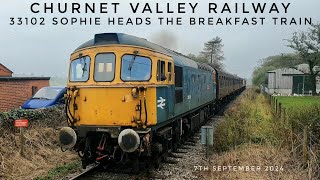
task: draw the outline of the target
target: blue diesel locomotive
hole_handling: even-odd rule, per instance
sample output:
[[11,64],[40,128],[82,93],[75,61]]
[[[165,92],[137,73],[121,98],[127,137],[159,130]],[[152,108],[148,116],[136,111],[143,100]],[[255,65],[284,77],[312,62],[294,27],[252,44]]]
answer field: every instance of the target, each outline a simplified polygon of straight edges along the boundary
[[138,161],[159,157],[171,150],[175,150],[181,141],[191,135],[208,119],[218,111],[222,104],[245,89],[246,81],[241,78],[216,69],[213,65],[195,61],[179,53],[150,42],[145,39],[121,33],[96,34],[93,39],[83,44],[72,53],[69,68],[69,79],[67,87],[66,110],[69,126],[61,129],[59,139],[60,144],[63,149],[73,149],[77,151],[82,160],[84,167],[93,162],[99,162],[122,161],[126,158]]

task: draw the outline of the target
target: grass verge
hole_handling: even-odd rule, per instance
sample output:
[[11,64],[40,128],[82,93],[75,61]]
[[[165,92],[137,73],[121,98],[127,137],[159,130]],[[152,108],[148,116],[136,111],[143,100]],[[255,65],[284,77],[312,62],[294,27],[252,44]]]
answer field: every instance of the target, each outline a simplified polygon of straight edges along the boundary
[[304,97],[296,96],[276,96],[275,98],[284,106],[282,107],[291,108],[298,108],[312,106],[320,106],[320,97],[310,96],[302,96]]
[[[276,117],[268,99],[265,95],[256,92],[252,89],[248,89],[243,93],[225,113],[225,120],[219,121],[216,126],[214,135],[215,142],[214,149],[217,154],[214,161],[219,165],[241,166],[248,165],[265,167],[274,165],[283,167],[283,171],[271,172],[260,171],[260,172],[227,171],[223,172],[213,172],[214,177],[218,179],[308,179],[306,178],[317,179],[320,177],[319,164],[319,137],[319,132],[320,122],[313,120],[320,115],[319,98],[309,97],[278,97],[287,108],[286,114],[288,118]],[[310,131],[303,131],[307,128]]]
[[[50,171],[52,168],[63,166],[78,159],[77,153],[70,151],[62,152],[58,144],[58,127],[66,126],[66,119],[65,119],[63,107],[56,107],[54,108],[36,111],[15,110],[5,113],[0,113],[0,179],[33,179],[36,177],[47,176],[49,170],[51,176],[61,170],[61,172],[66,168],[61,168],[56,171]],[[25,139],[24,150],[24,158],[20,154],[20,144],[19,131],[13,127],[13,123],[14,119],[18,119],[20,118],[28,118],[30,123],[28,128],[25,129],[24,134]]]
[[48,171],[47,175],[36,177],[35,180],[47,180],[58,179],[63,177],[71,173],[74,173],[80,170],[81,166],[80,161],[77,160],[70,163],[67,163],[63,165],[58,166]]

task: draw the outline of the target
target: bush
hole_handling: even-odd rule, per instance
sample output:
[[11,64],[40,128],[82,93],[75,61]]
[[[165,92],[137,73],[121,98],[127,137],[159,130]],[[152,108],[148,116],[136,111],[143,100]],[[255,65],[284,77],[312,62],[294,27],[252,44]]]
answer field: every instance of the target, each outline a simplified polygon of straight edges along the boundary
[[219,152],[224,151],[241,144],[246,143],[251,143],[260,144],[268,142],[269,143],[274,144],[278,143],[273,132],[273,128],[274,124],[273,119],[270,108],[267,101],[263,95],[256,93],[254,89],[249,89],[244,92],[225,113],[225,119],[217,124],[215,132],[215,150]]
[[61,124],[61,122],[67,121],[66,120],[66,116],[64,110],[64,106],[55,106],[55,107],[43,109],[27,110],[29,109],[14,109],[10,111],[6,112],[1,112],[0,115],[0,128],[7,130],[13,131],[14,129],[14,120],[19,119],[28,119],[29,121],[29,126],[31,126],[35,124],[43,125],[47,127],[55,127]]

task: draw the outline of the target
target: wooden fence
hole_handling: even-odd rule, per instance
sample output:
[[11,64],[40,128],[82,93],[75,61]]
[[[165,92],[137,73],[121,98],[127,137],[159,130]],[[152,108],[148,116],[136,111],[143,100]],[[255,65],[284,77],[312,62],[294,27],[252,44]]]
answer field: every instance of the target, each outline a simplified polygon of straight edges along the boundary
[[[304,125],[299,127],[297,128],[299,129],[293,129],[293,126],[291,126],[289,137],[291,146],[291,150],[294,155],[297,147],[298,146],[302,146],[302,153],[304,165],[305,167],[309,167],[310,161],[310,157],[309,157],[312,152],[311,153],[310,143],[310,139],[312,135],[309,129],[309,125]],[[287,109],[278,101],[277,96],[267,95],[266,95],[272,108],[273,113],[276,119],[277,119],[282,122],[280,123],[290,124],[292,123],[289,118],[288,114],[286,113],[290,110],[288,109]],[[296,132],[301,133],[302,137],[301,141],[297,146],[297,141],[300,141],[296,139],[294,139],[298,136],[294,133],[298,133]]]

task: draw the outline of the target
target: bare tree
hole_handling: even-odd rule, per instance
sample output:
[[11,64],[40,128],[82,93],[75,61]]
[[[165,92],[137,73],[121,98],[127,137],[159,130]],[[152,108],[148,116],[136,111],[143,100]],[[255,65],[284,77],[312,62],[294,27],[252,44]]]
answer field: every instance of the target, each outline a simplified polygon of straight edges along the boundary
[[320,70],[315,68],[317,66],[320,64],[320,24],[316,24],[318,25],[312,25],[312,27],[306,32],[296,32],[294,33],[292,38],[286,41],[290,42],[289,43],[288,47],[289,47],[297,51],[300,55],[303,61],[307,63],[309,66],[309,72],[312,94],[316,96],[316,78],[319,74]]

